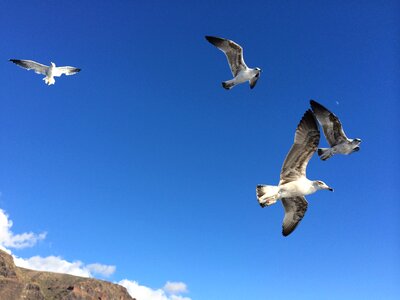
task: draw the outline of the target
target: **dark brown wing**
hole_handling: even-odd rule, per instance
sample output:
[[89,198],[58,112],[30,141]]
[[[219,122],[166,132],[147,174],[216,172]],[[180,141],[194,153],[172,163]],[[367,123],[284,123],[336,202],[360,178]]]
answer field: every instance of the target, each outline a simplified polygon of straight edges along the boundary
[[296,180],[301,177],[306,175],[306,168],[309,161],[316,150],[317,150],[320,138],[320,134],[316,120],[311,110],[307,110],[301,120],[297,127],[295,135],[294,143],[286,157],[282,167],[280,178],[281,179],[279,184],[284,184]]
[[247,67],[244,61],[243,56],[243,50],[241,46],[234,42],[230,40],[217,37],[209,36],[204,37],[212,44],[225,53],[232,73],[234,77],[242,70],[246,69]]
[[303,196],[298,196],[300,197],[282,198],[281,200],[285,210],[285,214],[282,227],[282,235],[287,236],[294,231],[304,216],[308,206],[308,202],[306,200]]
[[310,103],[315,115],[322,127],[325,136],[330,146],[332,147],[336,145],[347,141],[348,139],[346,135],[343,130],[342,125],[338,117],[323,106],[314,100],[310,100]]

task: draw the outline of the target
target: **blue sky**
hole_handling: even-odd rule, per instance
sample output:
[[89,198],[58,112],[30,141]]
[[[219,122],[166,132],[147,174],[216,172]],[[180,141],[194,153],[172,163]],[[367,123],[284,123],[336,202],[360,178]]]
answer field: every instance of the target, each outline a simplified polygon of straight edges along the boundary
[[[330,3],[318,1],[202,1],[113,1],[1,1],[0,6],[1,43],[0,94],[0,207],[13,222],[13,233],[48,233],[31,247],[13,247],[13,254],[22,258],[56,256],[70,262],[99,263],[117,268],[107,279],[116,282],[127,278],[157,291],[168,281],[185,283],[188,291],[182,297],[211,300],[230,299],[397,299],[400,293],[400,235],[398,189],[400,22],[398,1],[337,1]],[[282,163],[293,141],[295,127],[309,106],[309,99],[315,99],[339,116],[349,137],[362,138],[361,151],[349,156],[337,156],[323,163],[314,155],[308,167],[308,178],[322,180],[335,189],[334,193],[322,191],[308,197],[309,207],[306,216],[293,234],[286,238],[281,235],[283,212],[281,203],[261,210],[255,196],[255,184],[277,184]],[[231,38],[243,46],[246,64],[264,70],[254,90],[244,84],[226,92],[220,82],[232,78],[224,55],[205,40],[205,34]],[[47,64],[72,65],[83,69],[75,76],[58,78],[54,86],[46,86],[39,75],[23,70],[8,62],[9,58],[31,59]]]

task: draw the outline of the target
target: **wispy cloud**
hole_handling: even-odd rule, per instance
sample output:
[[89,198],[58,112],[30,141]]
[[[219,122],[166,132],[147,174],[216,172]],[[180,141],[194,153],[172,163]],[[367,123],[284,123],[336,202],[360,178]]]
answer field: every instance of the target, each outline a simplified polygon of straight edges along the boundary
[[101,275],[105,277],[109,277],[110,276],[115,272],[116,268],[115,266],[109,265],[105,265],[97,263],[93,264],[90,264],[86,266],[86,270],[87,269],[93,274],[97,274]]
[[167,281],[167,282],[164,286],[163,290],[170,294],[175,294],[186,293],[188,292],[186,284],[182,282],[173,282]]
[[85,268],[83,263],[79,261],[73,262],[69,262],[59,257],[55,256],[51,256],[45,257],[35,256],[27,259],[19,258],[14,256],[14,261],[17,266],[29,269],[40,271],[47,271],[60,273],[64,273],[78,276],[87,277],[91,277],[90,271],[86,268]]
[[[158,289],[154,290],[146,286],[140,285],[137,281],[133,281],[125,279],[117,283],[125,287],[130,295],[138,299],[149,300],[191,300],[190,298],[179,295],[179,293],[185,292],[187,291],[186,284],[182,283],[183,282],[177,283],[167,282],[163,289]],[[165,290],[166,285],[170,290]]]
[[98,264],[98,263],[86,265],[80,261],[69,262],[57,256],[51,256],[45,257],[35,256],[27,259],[21,258],[14,256],[14,261],[17,266],[29,269],[40,271],[47,271],[52,272],[63,273],[77,276],[88,277],[94,277],[95,274],[107,277],[111,275],[115,272],[116,268],[115,266]]
[[5,210],[0,209],[0,247],[5,248],[11,248],[20,249],[29,247],[33,247],[37,242],[46,238],[46,232],[37,234],[30,232],[29,233],[15,234],[11,231],[11,227],[13,226],[13,222],[9,219],[8,215],[3,211]]

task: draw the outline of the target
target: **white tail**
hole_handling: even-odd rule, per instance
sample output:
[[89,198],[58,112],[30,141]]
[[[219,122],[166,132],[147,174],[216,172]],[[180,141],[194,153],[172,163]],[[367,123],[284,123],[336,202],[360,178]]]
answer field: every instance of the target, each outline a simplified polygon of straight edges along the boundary
[[55,84],[55,79],[53,77],[49,77],[47,76],[43,78],[43,79],[47,85],[51,85]]
[[271,205],[275,203],[279,197],[279,187],[277,186],[263,185],[257,185],[256,190],[257,197],[259,204],[263,207]]

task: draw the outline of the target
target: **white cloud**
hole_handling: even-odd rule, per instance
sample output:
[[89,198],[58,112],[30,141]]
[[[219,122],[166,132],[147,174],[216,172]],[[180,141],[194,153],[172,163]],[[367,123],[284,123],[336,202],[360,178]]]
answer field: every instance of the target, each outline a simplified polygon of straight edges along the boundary
[[167,282],[164,286],[163,290],[170,294],[177,294],[184,293],[188,292],[186,284],[182,282],[173,282],[167,281]]
[[[189,298],[174,294],[170,295],[166,294],[166,290],[160,289],[154,290],[148,287],[140,285],[138,282],[125,279],[118,283],[126,288],[128,292],[132,297],[143,300],[192,300]],[[186,284],[180,283],[184,285],[186,292]],[[167,282],[166,287],[169,282]],[[179,291],[179,293],[181,292],[183,291]]]
[[51,256],[45,257],[35,256],[27,259],[19,258],[14,256],[14,261],[17,266],[29,269],[40,271],[47,271],[51,272],[64,273],[78,276],[87,277],[91,277],[90,271],[85,268],[82,262],[78,261],[72,263],[62,259],[62,258],[55,256]]
[[13,227],[13,222],[9,218],[7,214],[0,208],[0,247],[3,248],[8,248],[6,247],[20,249],[33,246],[39,241],[45,239],[47,233],[35,234],[31,232],[30,233],[14,234],[11,230],[12,225]]
[[101,275],[107,277],[111,276],[114,273],[116,269],[116,267],[111,265],[104,265],[97,263],[93,264],[90,264],[85,267],[92,273]]
[[46,271],[59,273],[63,273],[72,275],[86,277],[93,277],[93,274],[101,275],[106,277],[112,275],[115,271],[116,267],[114,266],[98,264],[99,263],[94,264],[86,265],[80,261],[69,262],[57,256],[51,256],[45,257],[35,256],[27,259],[19,258],[14,256],[14,261],[17,266],[29,269],[40,271]]

